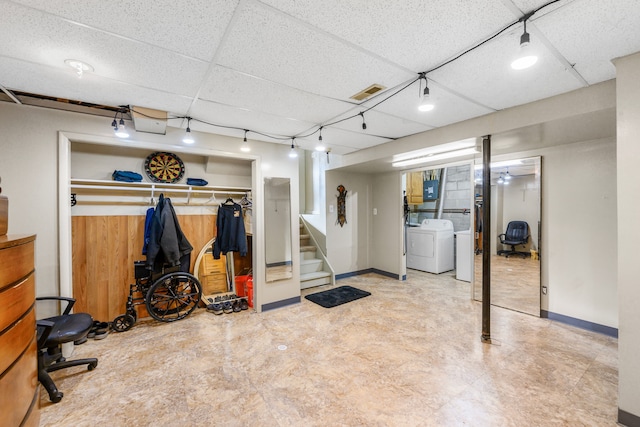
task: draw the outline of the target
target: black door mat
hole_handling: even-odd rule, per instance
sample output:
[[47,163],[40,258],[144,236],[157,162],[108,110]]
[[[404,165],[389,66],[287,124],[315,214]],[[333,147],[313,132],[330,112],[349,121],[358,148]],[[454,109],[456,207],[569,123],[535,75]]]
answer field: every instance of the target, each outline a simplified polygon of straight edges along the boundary
[[349,286],[342,286],[336,288],[308,295],[305,298],[325,308],[329,308],[337,306],[371,295],[371,293]]

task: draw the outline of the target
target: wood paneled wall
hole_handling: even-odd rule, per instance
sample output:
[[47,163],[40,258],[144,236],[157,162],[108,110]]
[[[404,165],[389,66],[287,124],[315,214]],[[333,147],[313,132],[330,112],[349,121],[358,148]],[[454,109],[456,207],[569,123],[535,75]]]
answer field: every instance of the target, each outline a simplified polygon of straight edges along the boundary
[[[146,259],[142,252],[144,233],[144,216],[72,216],[72,248],[73,292],[77,301],[74,307],[74,312],[87,312],[99,321],[112,321],[117,315],[124,314],[130,285],[135,282],[133,261]],[[192,272],[196,257],[201,249],[214,235],[216,215],[179,215],[178,219],[182,230],[193,247],[190,270]],[[145,316],[146,312],[138,314]]]

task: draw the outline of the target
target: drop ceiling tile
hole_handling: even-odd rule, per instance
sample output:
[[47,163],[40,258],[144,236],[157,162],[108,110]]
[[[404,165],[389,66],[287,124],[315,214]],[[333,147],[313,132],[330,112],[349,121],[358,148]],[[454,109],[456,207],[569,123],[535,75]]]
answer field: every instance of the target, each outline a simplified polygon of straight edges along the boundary
[[[528,13],[537,9],[550,2],[547,0],[504,0],[507,1],[511,1],[523,14]],[[543,16],[567,5],[576,0],[564,0],[559,2],[551,4],[547,6],[535,13],[531,19],[533,21]],[[521,15],[515,16],[519,18]]]
[[127,0],[114,0],[106,2],[102,0],[84,0],[80,2],[40,0],[16,0],[17,3],[95,28],[164,48],[192,57],[207,60],[211,59],[238,4],[238,0],[213,1],[203,0],[191,0],[187,2],[179,2],[172,0],[154,0],[153,3]]
[[182,95],[194,95],[206,72],[207,64],[166,50],[116,37],[34,10],[10,3],[5,3],[4,13],[0,15],[0,50],[3,56],[70,70],[64,63],[64,59],[77,59],[92,65],[97,75],[122,82]]
[[427,112],[421,112],[417,108],[421,100],[420,95],[424,87],[424,82],[420,83],[416,82],[411,86],[374,108],[381,112],[408,120],[423,124],[431,128],[443,126],[487,114],[496,111],[486,107],[469,101],[455,94],[433,81],[429,81],[430,101],[434,104],[434,110]]
[[[30,63],[0,56],[0,75],[2,79],[1,84],[9,89],[50,96],[82,101],[91,103],[111,106],[126,105],[135,105],[176,112],[182,115],[186,114],[192,99],[182,96],[140,87],[116,81],[109,80],[92,74],[86,74],[80,79],[72,72],[62,69]],[[54,81],[55,85],[50,84]]]
[[425,131],[432,129],[432,127],[410,120],[398,116],[394,116],[380,112],[374,109],[364,113],[364,121],[368,129],[364,130],[362,128],[363,118],[358,114],[366,108],[356,108],[336,118],[331,122],[348,119],[334,125],[328,126],[331,128],[336,128],[367,135],[384,137],[390,139],[397,138]]
[[539,57],[538,62],[531,68],[519,71],[511,69],[510,64],[518,52],[520,35],[522,31],[521,27],[495,39],[446,66],[430,74],[431,78],[446,87],[455,88],[456,92],[463,94],[469,99],[497,110],[531,102],[580,88],[581,84],[547,49],[532,36],[531,45],[536,51]]
[[[322,133],[324,145],[330,149],[331,154],[337,154],[342,155],[370,147],[385,143],[390,141],[390,139],[362,133],[343,130],[338,128],[325,128]],[[314,134],[312,137],[296,139],[296,144],[302,148],[310,151],[315,150],[317,142],[317,134]]]
[[610,59],[627,55],[640,51],[640,32],[637,27],[640,20],[640,8],[637,0],[617,0],[613,2],[606,2],[595,0],[585,0],[574,2],[563,8],[536,21],[536,26],[571,64],[575,64],[575,69],[591,84],[615,78],[615,68]]
[[514,20],[514,15],[499,1],[473,0],[451,0],[443,1],[405,0],[401,1],[373,0],[358,3],[356,8],[352,2],[337,0],[322,1],[312,0],[261,0],[307,23],[416,72],[423,71],[440,63],[485,38]]
[[353,107],[351,103],[326,98],[278,83],[272,82],[222,67],[215,66],[207,82],[200,90],[199,98],[205,100],[267,113],[287,118],[294,118],[314,123],[321,123],[329,118],[334,117]]
[[[209,125],[214,124],[229,127],[239,128],[233,133],[238,137],[244,137],[243,129],[265,133],[269,135],[287,138],[296,135],[313,127],[315,123],[311,123],[293,119],[287,119],[262,112],[228,106],[206,101],[198,100],[193,106],[189,114],[193,118],[191,127],[196,130],[212,133],[217,133],[221,127]],[[253,131],[247,135],[248,138],[259,139]],[[268,137],[268,141],[278,141]]]
[[333,98],[346,100],[351,96],[374,83],[378,83],[386,87],[392,87],[401,82],[410,78],[412,74],[365,53],[272,9],[256,3],[245,3],[228,34],[228,38],[220,52],[217,63],[232,69],[309,92]]

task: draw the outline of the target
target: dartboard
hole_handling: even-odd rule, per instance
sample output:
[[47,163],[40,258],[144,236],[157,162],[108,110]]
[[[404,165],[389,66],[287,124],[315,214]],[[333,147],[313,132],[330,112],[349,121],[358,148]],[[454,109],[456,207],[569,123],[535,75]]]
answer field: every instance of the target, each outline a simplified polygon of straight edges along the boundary
[[181,159],[175,154],[167,152],[154,152],[146,158],[144,166],[146,172],[150,179],[155,182],[170,183],[178,182],[183,177],[185,170],[185,166]]

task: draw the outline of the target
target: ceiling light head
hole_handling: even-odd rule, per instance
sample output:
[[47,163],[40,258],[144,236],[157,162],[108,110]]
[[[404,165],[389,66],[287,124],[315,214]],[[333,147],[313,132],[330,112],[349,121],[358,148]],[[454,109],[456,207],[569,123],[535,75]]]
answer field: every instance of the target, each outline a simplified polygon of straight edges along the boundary
[[432,111],[435,106],[430,98],[430,90],[429,90],[426,76],[422,73],[420,79],[424,78],[425,82],[425,87],[421,94],[420,101],[418,108],[419,111],[424,112]]
[[295,148],[294,143],[295,138],[292,138],[291,145],[291,149],[289,153],[289,157],[292,158],[297,158],[298,156],[298,155]]
[[76,73],[79,78],[82,77],[85,72],[93,72],[94,68],[90,65],[79,60],[71,59],[67,59],[63,62],[69,66],[74,69]]
[[188,122],[185,134],[182,140],[183,143],[190,144],[194,143],[195,141],[192,135],[190,127],[190,122],[191,118],[187,118],[188,120]]
[[511,63],[511,67],[515,70],[522,70],[528,68],[532,66],[537,62],[538,58],[532,51],[530,44],[530,34],[526,30],[526,19],[524,22],[524,32],[521,36],[520,41],[520,47],[518,55],[516,59]]
[[251,150],[247,140],[247,134],[248,130],[245,129],[244,132],[245,132],[244,136],[243,143],[240,148],[242,152],[250,152]]
[[362,118],[363,122],[362,123],[362,129],[365,130],[367,129],[367,127],[364,116],[364,112],[360,112],[359,114]]
[[[129,134],[124,124],[124,122],[121,118],[121,124],[114,127],[114,133],[117,137],[122,138],[128,138]],[[115,118],[114,121],[115,123]]]
[[504,179],[507,180],[507,181],[512,179],[512,177],[507,169],[506,175],[505,173]]

